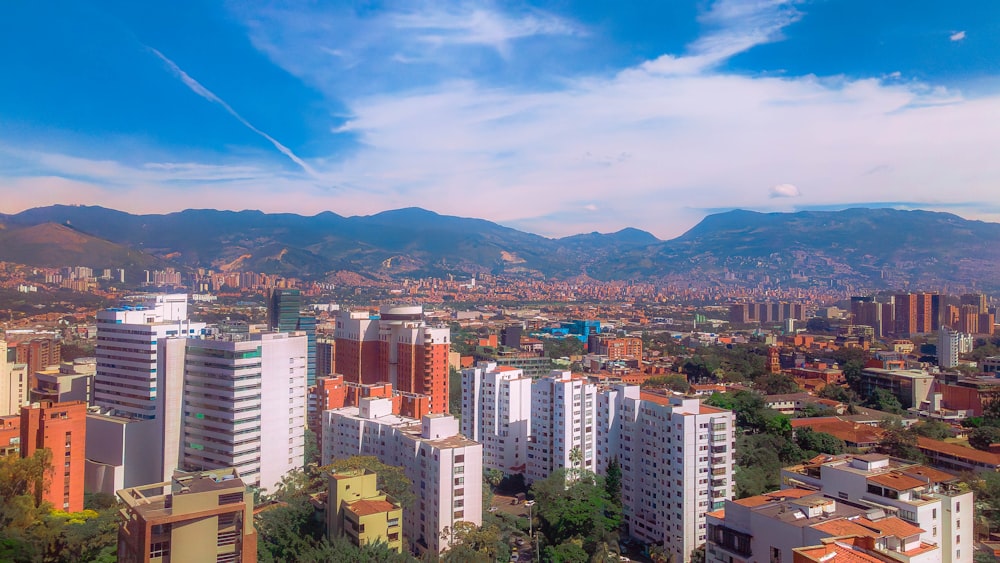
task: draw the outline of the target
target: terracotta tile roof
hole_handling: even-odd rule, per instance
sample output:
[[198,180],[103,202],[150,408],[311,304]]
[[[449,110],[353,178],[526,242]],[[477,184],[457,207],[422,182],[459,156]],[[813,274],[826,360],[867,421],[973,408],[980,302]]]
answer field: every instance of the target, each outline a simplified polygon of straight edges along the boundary
[[854,551],[849,548],[840,546],[835,544],[819,546],[812,548],[801,548],[794,550],[799,554],[803,555],[807,561],[813,561],[827,563],[883,563],[883,560],[876,557],[862,552]]
[[640,399],[644,401],[648,401],[659,405],[666,406],[670,406],[670,401],[669,397],[656,393],[641,391],[640,394]]
[[352,503],[348,504],[349,509],[360,517],[397,510],[400,509],[391,503],[384,500],[360,500]]
[[996,454],[971,448],[923,437],[918,437],[918,447],[924,449],[935,452],[946,454],[980,463],[982,463],[996,466],[1000,466],[1000,454]]
[[706,513],[706,516],[720,519],[724,519],[725,517],[725,511],[724,509],[720,509],[715,511]]
[[908,523],[897,517],[889,517],[874,522],[865,518],[858,518],[856,522],[865,527],[876,531],[885,536],[894,536],[900,538],[905,538],[919,535],[925,531],[918,527]]
[[702,404],[700,406],[700,414],[709,414],[730,412],[724,409],[713,407]]
[[899,471],[905,474],[922,480],[925,479],[931,483],[945,483],[957,480],[956,476],[950,473],[925,466],[920,465],[906,468]]
[[790,488],[772,492],[764,495],[769,497],[778,499],[783,498],[797,499],[818,493],[818,491],[794,488]]
[[840,519],[820,523],[813,525],[812,528],[829,534],[834,537],[845,536],[868,536],[876,538],[881,537],[880,535],[867,528],[847,519]]
[[926,486],[926,482],[895,472],[891,472],[878,475],[874,475],[867,478],[867,481],[899,491],[909,490],[914,488]]
[[757,495],[759,496],[749,497],[733,501],[736,504],[747,507],[754,507],[763,505],[774,501],[774,498],[767,495]]

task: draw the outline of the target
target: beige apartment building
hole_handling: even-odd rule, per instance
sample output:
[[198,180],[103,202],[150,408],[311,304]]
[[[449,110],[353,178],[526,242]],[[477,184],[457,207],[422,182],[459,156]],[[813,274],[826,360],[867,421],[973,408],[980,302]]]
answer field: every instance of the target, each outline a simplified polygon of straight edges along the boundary
[[367,470],[335,472],[328,474],[328,492],[326,514],[327,536],[330,540],[344,535],[355,545],[359,547],[372,543],[385,542],[391,550],[401,553],[403,544],[401,530],[403,514],[402,506],[377,488],[377,473]]
[[253,522],[253,496],[233,468],[199,472],[176,472],[171,481],[120,490],[116,493],[126,506],[121,510],[122,520],[119,528],[118,559],[119,563],[166,563],[171,561],[189,563],[255,563],[257,559],[257,538]]

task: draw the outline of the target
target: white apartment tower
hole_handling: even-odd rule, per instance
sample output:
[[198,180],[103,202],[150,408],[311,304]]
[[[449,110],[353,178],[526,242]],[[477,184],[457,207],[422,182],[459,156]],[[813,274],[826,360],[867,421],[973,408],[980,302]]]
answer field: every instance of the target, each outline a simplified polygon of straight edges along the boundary
[[598,442],[596,462],[599,473],[604,474],[610,461],[617,457],[622,471],[622,499],[624,519],[631,536],[645,543],[664,545],[673,552],[674,561],[688,562],[692,551],[706,542],[706,513],[723,507],[725,501],[733,496],[733,455],[735,435],[735,420],[732,412],[703,405],[697,398],[672,397],[640,391],[638,386],[618,385],[599,394]]
[[461,428],[462,434],[483,445],[483,466],[487,469],[497,469],[507,474],[524,473],[526,469],[528,440],[531,433],[531,401],[532,379],[524,376],[522,370],[489,362],[480,362],[477,367],[467,369],[462,371],[462,411]]
[[546,377],[533,382],[531,392],[531,434],[527,449],[527,466],[525,476],[528,482],[547,478],[555,469],[570,468],[597,472],[596,453],[597,424],[596,415],[597,400],[596,386],[590,383],[583,377],[567,371],[554,370]]
[[273,492],[284,474],[303,466],[307,372],[307,336],[304,332],[251,334],[247,340],[193,340],[187,342],[184,375],[182,466],[189,470],[205,470],[235,467],[243,480]]
[[939,366],[945,369],[955,368],[958,365],[962,335],[958,332],[947,327],[941,327],[939,331],[939,341],[937,347]]
[[359,406],[323,411],[322,465],[355,455],[375,456],[383,463],[403,468],[405,474],[412,482],[412,489],[416,498],[410,506],[404,508],[403,533],[413,553],[440,553],[449,547],[451,531],[457,522],[464,521],[479,526],[482,522],[482,496],[483,446],[459,434],[459,423],[453,416],[441,414],[429,414],[418,420],[393,414],[392,400],[388,398],[363,398]]

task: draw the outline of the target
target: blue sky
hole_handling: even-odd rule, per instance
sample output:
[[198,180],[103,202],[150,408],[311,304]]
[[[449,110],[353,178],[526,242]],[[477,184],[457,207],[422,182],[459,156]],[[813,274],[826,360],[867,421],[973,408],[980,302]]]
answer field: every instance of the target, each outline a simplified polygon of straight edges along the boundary
[[6,2],[0,8],[0,213],[56,203],[96,204],[145,214],[206,207],[314,214],[328,209],[349,216],[414,205],[448,214],[483,218],[549,236],[640,227],[662,237],[677,236],[713,210],[741,207],[770,212],[866,205],[945,210],[976,219],[1000,220],[1000,2],[991,1],[729,0],[586,2],[209,2],[180,0],[168,3],[109,1]]

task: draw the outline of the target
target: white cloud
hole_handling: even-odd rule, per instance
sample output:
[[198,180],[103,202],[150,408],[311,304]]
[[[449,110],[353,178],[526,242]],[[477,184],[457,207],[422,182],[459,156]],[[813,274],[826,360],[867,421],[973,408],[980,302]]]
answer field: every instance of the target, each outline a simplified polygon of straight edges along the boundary
[[956,42],[964,40],[966,37],[966,31],[959,31],[950,35],[949,38],[952,42]]
[[502,54],[507,54],[509,41],[527,37],[549,35],[574,35],[581,31],[569,22],[548,13],[537,11],[523,15],[512,16],[481,7],[455,6],[450,9],[440,6],[430,10],[409,12],[389,16],[390,25],[399,30],[413,32],[417,40],[436,46],[452,44],[489,46]]
[[783,183],[785,184],[779,184],[771,187],[769,191],[769,197],[774,198],[790,198],[799,197],[802,195],[798,187],[792,184]]
[[220,98],[189,75],[170,59],[154,48],[150,48],[151,52],[164,62],[173,73],[177,77],[196,94],[211,102],[218,104],[228,113],[249,129],[269,142],[279,151],[300,167],[311,176],[316,177],[316,172],[303,160],[287,147],[268,134],[256,127],[238,113],[226,102]]
[[583,210],[584,209],[588,211],[595,212],[599,209],[597,205],[593,204],[588,204],[583,206]]

